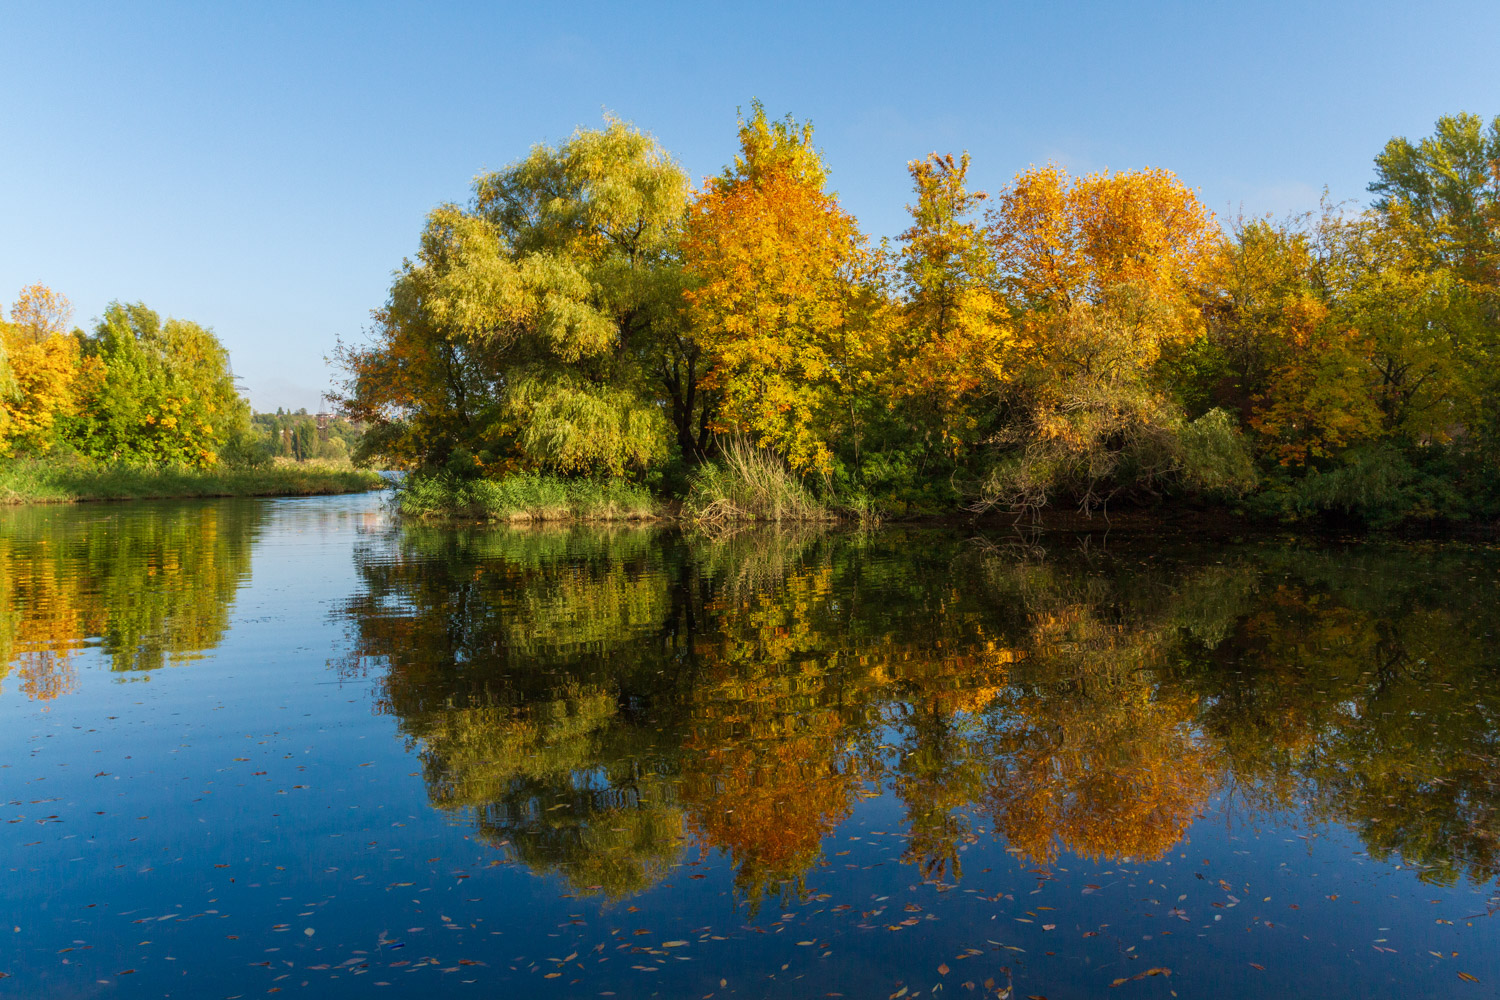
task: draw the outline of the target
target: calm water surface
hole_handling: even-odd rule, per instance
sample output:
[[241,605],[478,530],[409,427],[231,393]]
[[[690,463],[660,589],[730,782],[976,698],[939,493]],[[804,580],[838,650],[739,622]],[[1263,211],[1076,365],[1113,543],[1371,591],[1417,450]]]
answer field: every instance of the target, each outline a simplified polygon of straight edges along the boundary
[[714,540],[662,529],[400,529],[370,497],[126,504],[0,510],[0,997],[505,996],[570,997],[1489,997],[1500,983],[1500,600],[1500,551],[1461,545],[1206,543],[1175,537],[990,534],[900,527],[873,534],[753,531]]

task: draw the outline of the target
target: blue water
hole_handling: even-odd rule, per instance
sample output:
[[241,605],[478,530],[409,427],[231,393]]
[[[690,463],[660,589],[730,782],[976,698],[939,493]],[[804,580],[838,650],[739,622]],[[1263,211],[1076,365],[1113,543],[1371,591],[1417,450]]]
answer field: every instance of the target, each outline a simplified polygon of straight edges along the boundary
[[896,528],[873,534],[756,531],[709,539],[667,529],[400,528],[368,497],[95,505],[0,512],[0,571],[9,616],[0,627],[0,854],[4,859],[0,997],[430,996],[806,997],[813,996],[1493,996],[1500,979],[1500,779],[1495,766],[1500,699],[1495,593],[1500,554],[1483,547],[1044,536]]

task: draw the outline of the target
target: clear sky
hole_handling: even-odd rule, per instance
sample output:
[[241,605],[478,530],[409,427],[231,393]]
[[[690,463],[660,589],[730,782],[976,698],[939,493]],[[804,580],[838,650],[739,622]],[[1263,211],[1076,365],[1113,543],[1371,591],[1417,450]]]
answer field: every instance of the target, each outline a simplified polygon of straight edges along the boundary
[[771,114],[811,119],[843,202],[875,237],[899,233],[909,192],[905,162],[933,151],[971,151],[976,186],[995,189],[1026,166],[1054,160],[1076,171],[1162,166],[1178,172],[1220,216],[1312,209],[1326,184],[1335,198],[1365,200],[1372,158],[1392,135],[1423,136],[1441,113],[1500,114],[1500,2],[1195,2],[787,3],[280,3],[0,3],[0,297],[7,305],[22,285],[41,280],[72,298],[80,325],[90,325],[111,299],[135,301],[215,328],[256,408],[317,407],[334,374],[323,362],[338,338],[360,338],[402,258],[413,251],[426,212],[440,202],[466,199],[471,178],[612,113],[654,133],[695,179],[717,172],[733,154],[735,110],[759,96]]

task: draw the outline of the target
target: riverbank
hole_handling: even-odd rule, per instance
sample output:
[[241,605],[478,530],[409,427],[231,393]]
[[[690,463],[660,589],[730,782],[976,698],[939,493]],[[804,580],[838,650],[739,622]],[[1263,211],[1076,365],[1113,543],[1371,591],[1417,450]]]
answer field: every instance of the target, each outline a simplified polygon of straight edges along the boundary
[[260,468],[213,469],[98,467],[80,463],[27,460],[0,464],[0,504],[63,503],[116,500],[233,497],[309,496],[363,492],[382,488],[387,483],[377,472],[317,463],[279,463]]

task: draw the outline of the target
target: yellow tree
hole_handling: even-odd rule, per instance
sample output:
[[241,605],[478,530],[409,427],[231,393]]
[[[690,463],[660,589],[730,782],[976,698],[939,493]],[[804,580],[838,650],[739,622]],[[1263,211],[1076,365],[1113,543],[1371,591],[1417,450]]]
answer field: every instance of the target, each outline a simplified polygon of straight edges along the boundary
[[44,453],[52,447],[59,420],[76,411],[80,378],[93,369],[81,361],[79,343],[66,332],[72,309],[66,297],[39,283],[25,288],[11,308],[11,323],[0,323],[0,455],[10,455],[20,451]]
[[1033,331],[1078,306],[1106,307],[1121,287],[1130,287],[1137,296],[1167,305],[1171,320],[1153,333],[1160,338],[1191,337],[1201,328],[1194,294],[1223,239],[1212,215],[1191,190],[1167,170],[1153,169],[1114,173],[1100,172],[1072,180],[1061,167],[1050,165],[1020,173],[989,214],[990,234],[1006,279],[1017,297],[1030,306]]
[[797,471],[830,471],[832,457],[828,443],[848,412],[849,393],[868,367],[869,331],[875,300],[876,259],[854,220],[825,188],[827,170],[812,143],[811,125],[769,120],[758,102],[750,118],[739,121],[740,155],[721,176],[708,180],[689,209],[682,254],[693,286],[685,295],[693,334],[710,364],[703,384],[720,399],[713,424],[715,431],[749,433],[760,445],[776,449]]
[[67,297],[39,282],[23,288],[11,309],[11,322],[20,328],[21,333],[35,343],[39,343],[54,335],[67,333],[73,312],[71,304]]
[[1335,456],[1347,448],[1383,439],[1426,444],[1440,443],[1485,420],[1483,385],[1489,371],[1482,300],[1450,269],[1432,269],[1419,238],[1403,220],[1400,206],[1388,212],[1345,216],[1329,205],[1297,238],[1308,247],[1298,261],[1304,291],[1275,301],[1266,352],[1274,360],[1250,421],[1268,452],[1284,465],[1301,465]]
[[900,280],[905,299],[890,366],[896,394],[905,398],[929,434],[936,432],[947,450],[957,450],[981,435],[980,423],[971,404],[994,393],[1010,378],[1012,334],[1004,301],[995,286],[996,268],[982,229],[972,217],[986,194],[967,189],[968,156],[934,155],[908,164],[917,201],[909,207],[913,225],[902,234]]

